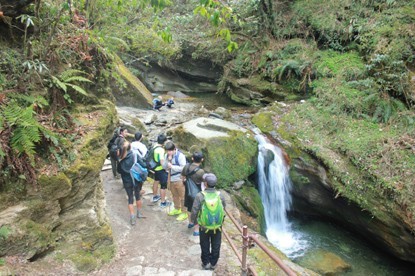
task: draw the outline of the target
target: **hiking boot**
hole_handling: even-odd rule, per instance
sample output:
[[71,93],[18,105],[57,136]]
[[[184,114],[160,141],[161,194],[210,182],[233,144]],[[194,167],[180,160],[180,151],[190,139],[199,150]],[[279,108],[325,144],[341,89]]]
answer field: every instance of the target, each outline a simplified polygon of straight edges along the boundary
[[156,196],[153,196],[152,202],[154,203],[160,200],[162,198],[158,195],[154,195]]
[[200,236],[200,232],[194,231],[193,234],[193,236]]
[[193,228],[194,226],[194,224],[193,223],[189,223],[187,227],[189,229]]
[[175,219],[179,221],[183,221],[187,219],[188,219],[188,214],[186,213],[182,213]]
[[211,268],[211,267],[210,263],[206,264],[203,264],[202,262],[202,268],[205,270],[210,270]]
[[133,215],[131,215],[130,218],[130,223],[133,227],[136,223],[136,217]]
[[169,216],[180,215],[182,213],[180,209],[175,209],[175,208],[168,213]]

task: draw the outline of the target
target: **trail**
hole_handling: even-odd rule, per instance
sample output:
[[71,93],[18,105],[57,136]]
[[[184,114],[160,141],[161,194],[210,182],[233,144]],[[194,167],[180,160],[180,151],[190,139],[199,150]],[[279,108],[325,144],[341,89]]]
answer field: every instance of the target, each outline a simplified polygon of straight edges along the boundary
[[148,218],[138,219],[136,225],[131,226],[129,222],[129,215],[127,207],[127,198],[120,179],[114,179],[110,169],[101,173],[105,191],[107,213],[109,217],[117,250],[115,258],[110,263],[90,275],[167,275],[235,275],[236,271],[229,271],[225,260],[229,254],[233,254],[223,240],[220,260],[215,271],[201,269],[199,238],[192,235],[193,230],[187,228],[188,221],[177,221],[175,216],[167,216],[168,208],[160,208],[158,204],[151,203],[152,194],[151,189],[152,183],[146,182],[142,188],[147,192],[143,197],[143,212]]

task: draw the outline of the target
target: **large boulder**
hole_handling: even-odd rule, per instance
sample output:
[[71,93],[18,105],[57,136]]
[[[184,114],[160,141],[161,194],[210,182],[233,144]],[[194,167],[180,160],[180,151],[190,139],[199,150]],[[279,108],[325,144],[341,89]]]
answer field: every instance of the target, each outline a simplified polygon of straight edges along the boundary
[[215,118],[206,118],[202,117],[189,121],[178,127],[170,131],[174,141],[178,146],[182,150],[190,157],[191,153],[196,150],[200,150],[204,153],[205,160],[203,164],[205,170],[215,173],[218,178],[218,185],[225,188],[231,186],[234,182],[248,178],[252,174],[256,171],[257,143],[252,133],[246,129],[230,122]]

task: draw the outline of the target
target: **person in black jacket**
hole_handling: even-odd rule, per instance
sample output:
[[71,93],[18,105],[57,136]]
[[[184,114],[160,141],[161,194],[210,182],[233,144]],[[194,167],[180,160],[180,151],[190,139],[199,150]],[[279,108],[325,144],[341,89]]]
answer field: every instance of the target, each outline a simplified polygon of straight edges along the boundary
[[[120,160],[117,169],[118,173],[120,173],[124,188],[126,190],[128,198],[128,207],[130,214],[130,221],[131,225],[136,225],[136,218],[144,218],[141,210],[142,208],[141,194],[140,193],[142,188],[143,182],[140,182],[133,178],[131,174],[130,175],[130,170],[133,165],[135,159],[142,167],[146,167],[145,163],[137,153],[134,160],[134,153],[131,149],[131,145],[128,141],[124,141],[120,156]],[[134,195],[136,202],[137,209],[137,213],[135,216],[133,202],[134,204]]]

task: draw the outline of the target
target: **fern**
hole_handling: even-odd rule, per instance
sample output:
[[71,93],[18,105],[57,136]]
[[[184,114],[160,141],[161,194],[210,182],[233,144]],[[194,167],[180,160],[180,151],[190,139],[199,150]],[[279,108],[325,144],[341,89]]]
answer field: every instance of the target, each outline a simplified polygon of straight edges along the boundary
[[29,105],[34,104],[39,107],[42,108],[49,105],[48,101],[43,97],[41,96],[37,96],[27,95],[16,93],[12,93],[14,94],[10,94],[9,97],[17,100],[23,104],[24,105],[31,104]]
[[[4,122],[8,127],[13,129],[13,131],[10,142],[12,149],[16,150],[20,154],[25,153],[33,163],[36,152],[36,144],[40,142],[42,135],[56,145],[57,145],[59,141],[57,137],[38,122],[35,117],[34,106],[33,104],[27,107],[21,107],[15,100],[11,100],[6,108],[3,108],[2,112],[4,116]],[[2,150],[0,156],[5,153]]]
[[87,82],[92,83],[90,80],[82,76],[86,74],[85,72],[80,70],[74,69],[70,69],[61,73],[58,77],[54,76],[51,76],[52,82],[57,89],[65,91],[64,92],[64,98],[68,103],[72,103],[71,97],[69,96],[68,92],[68,88],[70,88],[80,94],[85,96],[89,96],[88,94],[83,88],[76,84],[76,83],[83,82]]

